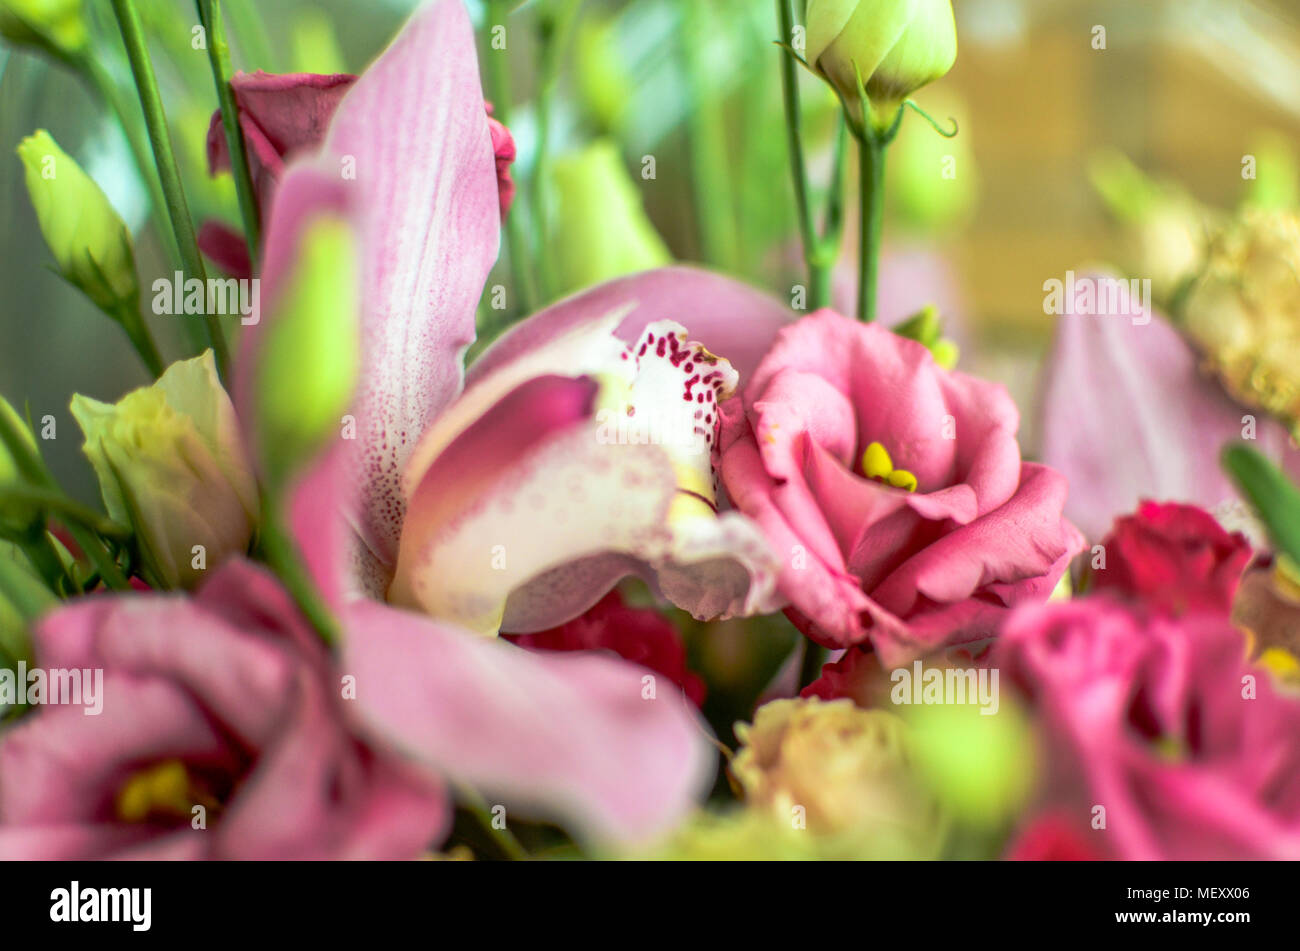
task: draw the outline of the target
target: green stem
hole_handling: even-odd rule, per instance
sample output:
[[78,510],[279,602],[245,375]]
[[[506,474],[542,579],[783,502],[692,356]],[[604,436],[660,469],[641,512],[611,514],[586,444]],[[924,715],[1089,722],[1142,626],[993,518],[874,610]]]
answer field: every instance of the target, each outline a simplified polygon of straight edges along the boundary
[[153,223],[166,255],[175,267],[179,267],[181,259],[175,237],[165,220],[166,204],[157,171],[137,114],[130,109],[118,86],[98,58],[88,55],[80,61],[79,66],[97,94],[117,117],[129,145],[137,170],[150,194]]
[[260,215],[251,175],[244,138],[239,122],[238,111],[230,84],[231,68],[229,49],[225,39],[220,0],[196,0],[200,19],[208,34],[208,53],[232,170],[250,260],[255,266],[259,258],[261,235]]
[[165,369],[165,365],[154,339],[136,306],[123,302],[113,315],[124,329],[141,359],[154,378],[161,376]]
[[69,579],[54,544],[46,530],[42,519],[21,543],[21,547],[33,566],[49,588],[54,594],[61,597],[67,593],[66,583]]
[[[819,245],[810,204],[806,163],[802,140],[800,107],[795,60],[791,52],[782,47],[778,49],[780,59],[787,143],[804,259],[808,273],[809,291],[809,309],[815,310],[826,305],[829,296],[830,280],[829,269],[822,265]],[[790,0],[775,0],[782,44],[790,44],[793,34],[793,13]]]
[[[528,244],[523,221],[518,214],[507,214],[505,221],[507,252],[514,291],[518,298],[518,311],[524,314],[531,313],[537,305],[538,295],[530,266]],[[486,54],[485,78],[489,98],[493,104],[495,118],[508,127],[512,109],[512,104],[506,50],[487,49]],[[508,11],[504,0],[489,0],[488,26],[504,25]]]
[[132,534],[130,529],[59,493],[49,489],[25,484],[7,484],[0,487],[0,498],[3,502],[43,509],[58,516],[65,524],[75,522],[102,536],[123,541],[129,540]]
[[[188,274],[206,284],[206,275],[172,146],[160,93],[149,56],[139,16],[132,0],[111,0],[137,87],[166,205],[184,269]],[[229,355],[223,331],[215,315],[207,314],[203,322],[207,332],[206,344],[213,349],[219,371],[224,379],[228,371]]]
[[477,791],[463,784],[456,784],[456,790],[458,798],[483,829],[502,850],[511,861],[527,861],[530,857],[528,852],[508,828],[493,828],[492,816],[486,802]]
[[869,132],[859,139],[860,206],[859,267],[859,281],[857,315],[862,322],[873,322],[876,317],[878,270],[884,207],[885,144]]
[[337,623],[303,564],[295,545],[285,530],[280,510],[269,498],[269,493],[264,493],[260,544],[264,558],[274,571],[298,606],[325,644],[332,647],[340,643]]
[[[64,495],[43,460],[28,441],[29,436],[17,428],[18,424],[6,413],[0,413],[0,442],[7,448],[19,475],[26,482],[35,487],[60,496]],[[104,546],[96,533],[72,520],[67,525],[68,531],[98,571],[106,584],[117,589],[126,589],[129,585],[125,576]]]
[[726,121],[715,92],[717,87],[716,76],[710,65],[705,62],[701,46],[713,33],[706,21],[708,7],[700,0],[681,0],[682,32],[687,81],[690,92],[690,112],[688,118],[688,138],[691,152],[693,197],[700,229],[702,255],[707,262],[726,269],[734,266],[737,241],[730,185]]

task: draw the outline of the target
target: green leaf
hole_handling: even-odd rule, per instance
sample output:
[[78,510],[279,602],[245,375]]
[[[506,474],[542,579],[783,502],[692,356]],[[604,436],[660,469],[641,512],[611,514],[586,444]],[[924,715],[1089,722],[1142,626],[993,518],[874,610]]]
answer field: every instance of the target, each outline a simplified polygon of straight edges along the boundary
[[1223,451],[1221,458],[1224,469],[1245,495],[1267,528],[1270,536],[1278,549],[1292,559],[1300,561],[1300,491],[1276,465],[1255,449],[1233,444]]

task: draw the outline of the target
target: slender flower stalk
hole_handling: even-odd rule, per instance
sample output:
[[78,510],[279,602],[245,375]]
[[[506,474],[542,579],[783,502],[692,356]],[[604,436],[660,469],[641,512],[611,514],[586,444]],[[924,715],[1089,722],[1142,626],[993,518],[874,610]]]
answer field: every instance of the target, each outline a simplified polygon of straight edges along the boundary
[[510,861],[524,861],[530,858],[529,853],[510,830],[503,826],[499,828],[494,825],[493,817],[486,801],[476,790],[464,784],[456,784],[457,797],[465,808]]
[[876,319],[878,268],[883,223],[886,146],[869,131],[859,140],[860,228],[859,245],[859,281],[857,307],[858,320],[869,323]]
[[143,319],[135,302],[123,302],[113,315],[114,319],[121,325],[141,359],[150,373],[155,379],[163,373],[166,366],[151,333]]
[[[530,254],[523,220],[519,214],[507,215],[504,223],[508,255],[514,291],[518,298],[518,311],[523,314],[531,313],[538,304],[538,293],[530,266]],[[485,79],[489,98],[493,105],[495,118],[508,128],[510,124],[512,102],[505,50],[489,49],[486,56]],[[508,12],[506,0],[488,0],[488,22],[490,26],[504,25]]]
[[[112,0],[113,6],[136,83],[166,205],[184,271],[206,284],[206,272],[199,249],[171,142],[159,89],[149,56],[138,12],[132,0]],[[216,317],[210,314],[205,316],[206,339],[202,343],[212,348],[222,377],[228,375],[229,355],[224,333]]]
[[829,304],[832,271],[839,252],[842,220],[843,166],[847,143],[847,127],[841,119],[835,143],[835,161],[827,198],[827,206],[822,233],[818,233],[812,208],[801,126],[801,112],[797,81],[796,54],[785,46],[793,35],[794,20],[790,0],[775,0],[782,38],[781,68],[787,139],[804,259],[808,274],[808,309],[816,310]]
[[259,253],[261,227],[257,200],[251,176],[243,134],[239,124],[238,112],[230,82],[232,72],[228,45],[225,38],[220,0],[196,0],[201,23],[207,32],[209,59],[231,161],[231,165],[250,261],[257,262]]
[[339,643],[338,624],[304,565],[284,525],[281,508],[268,499],[271,493],[265,493],[262,506],[260,546],[264,559],[273,570],[309,622],[326,645],[333,647]]
[[148,143],[138,115],[132,109],[115,81],[98,58],[88,55],[80,61],[79,68],[96,93],[117,117],[132,153],[134,163],[150,195],[154,226],[168,259],[173,262],[180,262],[179,251],[174,234],[166,220],[166,201]]

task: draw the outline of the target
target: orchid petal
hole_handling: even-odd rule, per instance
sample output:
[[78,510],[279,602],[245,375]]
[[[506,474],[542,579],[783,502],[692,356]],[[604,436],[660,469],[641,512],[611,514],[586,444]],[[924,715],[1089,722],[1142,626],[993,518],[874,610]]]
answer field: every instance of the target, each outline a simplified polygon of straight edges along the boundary
[[671,828],[708,790],[716,763],[706,728],[691,705],[669,682],[651,691],[655,679],[641,667],[608,657],[589,653],[536,654],[499,641],[488,641],[374,602],[356,602],[345,614],[346,637],[342,668],[356,677],[358,717],[378,734],[422,764],[528,816],[556,820],[585,840],[601,844],[645,841]]
[[459,0],[436,0],[415,13],[395,41],[346,93],[330,125],[321,162],[334,162],[349,190],[363,249],[362,379],[357,398],[358,429],[352,474],[363,494],[358,526],[364,540],[382,563],[395,562],[404,502],[398,486],[399,475],[416,440],[462,387],[462,354],[475,337],[475,309],[499,247],[500,217],[495,159],[479,77],[472,24]]

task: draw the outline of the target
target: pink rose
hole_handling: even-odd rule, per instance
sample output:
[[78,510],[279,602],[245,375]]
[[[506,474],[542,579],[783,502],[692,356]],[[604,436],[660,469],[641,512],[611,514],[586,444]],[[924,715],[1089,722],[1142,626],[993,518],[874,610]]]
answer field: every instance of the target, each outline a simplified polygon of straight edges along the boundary
[[1104,597],[1027,608],[1014,614],[994,648],[993,659],[1029,701],[1045,734],[1048,767],[1042,796],[1055,815],[1067,817],[1076,836],[1109,857],[1133,860],[1300,859],[1300,700],[1277,693],[1265,672],[1245,663],[1243,639],[1223,616],[1202,612],[1178,618],[1137,610]]
[[102,670],[101,713],[90,716],[81,705],[48,705],[32,711],[0,738],[0,856],[7,859],[194,858],[228,859],[413,858],[441,840],[449,829],[450,808],[441,782],[380,751],[351,726],[338,675],[314,635],[272,576],[244,562],[227,562],[196,596],[137,594],[93,597],[56,611],[35,628],[35,656],[42,668]]
[[742,393],[723,407],[721,477],[735,506],[759,523],[782,560],[779,588],[791,604],[786,613],[809,636],[828,647],[874,646],[888,668],[942,646],[991,637],[1008,609],[1022,602],[1046,599],[1084,540],[1062,516],[1066,479],[1045,466],[1022,462],[1016,436],[1020,415],[1003,387],[939,368],[926,348],[876,325],[863,325],[825,309],[784,328]]
[[1253,549],[1241,533],[1227,533],[1210,514],[1192,505],[1143,501],[1136,513],[1118,518],[1110,534],[1102,542],[1106,560],[1104,569],[1097,568],[1091,576],[1091,590],[1107,592],[1171,614],[1202,610],[1227,615]]

